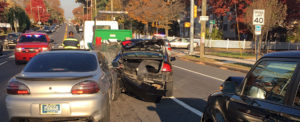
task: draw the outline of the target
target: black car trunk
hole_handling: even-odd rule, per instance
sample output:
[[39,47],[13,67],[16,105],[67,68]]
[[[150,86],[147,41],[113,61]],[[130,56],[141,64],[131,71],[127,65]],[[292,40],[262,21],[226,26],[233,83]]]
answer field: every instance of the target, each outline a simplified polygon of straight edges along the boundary
[[162,84],[163,80],[162,73],[160,70],[163,64],[163,60],[144,59],[125,59],[123,65],[124,63],[124,71],[125,75],[134,80],[139,84],[143,83],[150,84]]

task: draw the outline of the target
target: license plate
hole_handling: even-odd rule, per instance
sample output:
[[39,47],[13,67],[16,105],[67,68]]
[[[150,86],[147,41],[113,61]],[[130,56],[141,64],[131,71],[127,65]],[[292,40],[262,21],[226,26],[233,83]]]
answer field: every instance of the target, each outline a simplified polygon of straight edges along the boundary
[[59,104],[42,104],[40,105],[41,113],[42,114],[61,114],[61,105]]

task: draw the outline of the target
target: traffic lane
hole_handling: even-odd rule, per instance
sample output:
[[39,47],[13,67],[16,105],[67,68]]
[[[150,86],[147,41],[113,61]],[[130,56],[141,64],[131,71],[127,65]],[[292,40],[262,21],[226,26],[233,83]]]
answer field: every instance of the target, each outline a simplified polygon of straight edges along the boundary
[[11,56],[6,59],[7,61],[6,63],[0,66],[0,117],[0,122],[7,122],[8,120],[8,114],[6,108],[5,100],[6,92],[6,87],[8,82],[13,76],[17,74],[24,68],[25,64],[23,65],[15,65],[14,58],[15,57]]
[[180,59],[173,62],[173,66],[174,66],[178,68],[182,68],[184,70],[188,70],[196,72],[210,76],[215,78],[219,80],[222,80],[222,82],[228,78],[230,76],[245,76],[245,73],[237,72],[238,71],[224,70],[217,67],[212,66],[203,64],[199,64],[194,62],[181,60]]
[[[110,117],[112,122],[142,122],[176,122],[182,121],[195,122],[199,122],[201,118],[202,117],[198,116],[190,111],[181,106],[169,98],[163,98],[160,103],[156,103],[144,101],[137,98],[134,95],[130,94],[121,94],[117,101],[112,102],[111,107],[111,113]],[[189,101],[198,101],[199,104],[203,101],[201,99],[189,98],[177,98],[179,99]]]
[[58,48],[62,43],[62,42],[64,39],[64,35],[66,31],[66,25],[64,24],[54,32],[49,35],[52,40],[53,38],[54,42],[53,45],[54,43],[54,48]]
[[76,27],[72,25],[68,27],[68,32],[71,31],[74,33],[74,38],[75,38],[80,41],[83,39],[83,33],[77,33]]
[[[175,98],[177,98],[186,104],[202,112],[204,111],[204,107],[206,106],[207,102],[206,102],[209,95],[215,92],[219,91],[219,87],[223,82],[224,80],[230,76],[245,76],[245,73],[238,72],[234,71],[220,69],[216,67],[194,63],[195,62],[185,61],[179,59],[173,62],[172,61],[173,66],[172,68],[173,70],[174,90],[173,94]],[[192,99],[181,99],[183,98],[194,98]],[[192,100],[195,99],[197,100]]]

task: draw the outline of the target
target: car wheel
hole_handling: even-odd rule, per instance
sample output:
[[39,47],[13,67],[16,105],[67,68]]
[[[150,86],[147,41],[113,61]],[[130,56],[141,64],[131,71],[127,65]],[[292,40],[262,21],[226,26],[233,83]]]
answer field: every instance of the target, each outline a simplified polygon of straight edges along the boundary
[[16,60],[15,61],[16,66],[17,65],[21,65],[21,62]]
[[213,117],[212,117],[214,121],[215,122],[226,122],[226,119],[223,113],[217,109],[216,108],[213,112]]
[[171,82],[167,82],[166,85],[166,91],[167,89],[166,93],[166,97],[170,97],[173,96],[173,81]]
[[116,73],[111,73],[112,79],[112,85],[113,83],[112,90],[111,99],[114,101],[116,101],[120,95],[121,94],[120,81],[118,77],[117,78],[117,73],[115,72]]

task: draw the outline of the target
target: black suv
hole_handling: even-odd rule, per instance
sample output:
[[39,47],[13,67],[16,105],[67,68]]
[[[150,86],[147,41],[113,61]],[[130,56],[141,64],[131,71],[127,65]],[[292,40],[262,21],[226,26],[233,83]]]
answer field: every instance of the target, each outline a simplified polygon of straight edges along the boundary
[[162,96],[172,96],[173,90],[173,81],[172,74],[173,74],[171,61],[176,59],[168,56],[167,48],[165,48],[165,41],[161,39],[145,40],[137,39],[139,40],[131,40],[122,42],[122,48],[118,56],[113,62],[113,66],[118,68],[119,72],[119,76],[126,91],[130,91],[134,93],[139,97],[148,99],[149,98],[158,102],[161,100]]
[[208,99],[208,103],[205,109],[202,121],[215,121],[219,122],[230,121],[234,122],[239,121],[285,121],[283,122],[292,121],[300,121],[300,90],[299,86],[300,82],[300,69],[299,65],[300,61],[300,52],[295,51],[293,52],[283,52],[271,53],[264,56],[254,65],[245,78],[241,77],[229,77],[220,87],[221,91],[210,95]]

